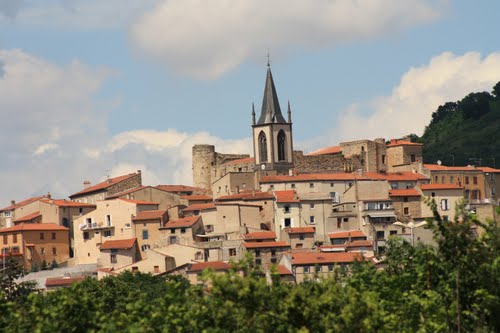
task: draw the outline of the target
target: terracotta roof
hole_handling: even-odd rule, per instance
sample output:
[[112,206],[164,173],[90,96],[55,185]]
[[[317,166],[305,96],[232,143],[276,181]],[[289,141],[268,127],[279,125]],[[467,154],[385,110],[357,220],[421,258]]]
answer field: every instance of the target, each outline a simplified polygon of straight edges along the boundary
[[456,189],[454,190],[459,190],[464,188],[463,186],[459,186],[454,184],[421,184],[419,186],[421,190],[451,190]]
[[435,164],[424,164],[425,168],[431,171],[470,171],[483,172],[482,168],[477,168],[473,166],[447,166]]
[[20,223],[20,224],[7,228],[2,229],[1,228],[0,233],[14,232],[31,231],[69,231],[69,229],[65,227],[52,223]]
[[423,146],[423,144],[409,141],[405,140],[391,139],[389,144],[386,145],[386,147],[391,148],[389,147],[404,146]]
[[36,211],[36,212],[29,214],[19,218],[15,219],[14,222],[29,222],[35,219],[36,218],[40,217],[41,215],[39,211]]
[[230,161],[223,164],[224,165],[231,165],[247,163],[255,163],[255,158],[251,157],[246,157],[248,158],[243,158]]
[[341,147],[339,146],[329,146],[331,147],[322,148],[314,151],[306,155],[307,156],[330,155],[328,154],[337,154],[341,153]]
[[389,196],[392,197],[419,197],[422,195],[415,189],[392,189],[394,190],[389,190]]
[[20,202],[13,204],[10,205],[1,209],[0,208],[0,212],[6,211],[10,211],[24,206],[28,204],[44,198],[46,197],[44,196],[37,196],[39,197],[34,197],[26,199]]
[[273,192],[276,198],[276,202],[279,203],[292,203],[299,202],[299,200],[294,190],[284,190],[280,191],[275,191]]
[[189,216],[191,217],[186,217],[176,220],[172,220],[168,222],[165,226],[165,228],[173,228],[186,227],[190,227],[194,225],[200,218],[200,216]]
[[152,220],[158,219],[162,219],[166,214],[168,210],[145,210],[147,211],[142,211],[138,213],[137,212],[137,216],[132,218],[133,221]]
[[244,201],[261,200],[267,200],[274,199],[274,195],[270,192],[269,192],[244,191],[246,192],[241,192],[237,194],[222,196],[219,197],[215,200],[220,201],[229,201],[240,200]]
[[159,185],[155,187],[163,191],[176,193],[179,192],[186,192],[203,191],[202,189],[195,187],[183,185]]
[[81,277],[65,278],[47,278],[46,281],[45,286],[47,287],[66,286],[73,284],[73,283],[82,281],[86,278],[82,276]]
[[347,248],[356,247],[371,247],[373,246],[373,242],[369,240],[357,240],[346,243],[345,245]]
[[291,261],[293,265],[308,265],[319,264],[342,263],[350,263],[354,262],[358,260],[363,260],[363,256],[359,253],[347,252],[331,252],[327,253],[321,252],[323,253],[295,253],[291,255]]
[[281,241],[279,242],[244,242],[243,244],[247,249],[260,248],[264,248],[283,247],[290,247],[290,245],[285,242]]
[[368,172],[364,175],[372,180],[377,180],[398,181],[409,181],[426,180],[430,179],[428,177],[418,173],[410,172],[402,171],[404,172],[386,173],[380,173]]
[[133,203],[139,205],[159,205],[159,203],[146,201],[142,200],[136,200],[130,199],[120,198],[117,200],[121,200],[126,202]]
[[106,197],[106,200],[113,199],[117,198],[121,196],[136,192],[143,189],[147,188],[151,188],[151,186],[141,186],[121,192],[115,194],[111,196]]
[[283,265],[278,265],[277,268],[277,273],[280,275],[292,275],[294,274]]
[[50,199],[46,198],[41,200],[41,202],[49,204],[53,204],[60,207],[89,207],[96,208],[96,205],[94,204],[83,203],[61,199]]
[[206,200],[204,201],[211,200],[209,201],[213,200],[213,198],[212,196],[204,195],[188,195],[184,196],[181,196],[182,199],[184,199],[192,201],[197,201]]
[[100,250],[115,249],[129,249],[133,247],[136,242],[136,238],[130,238],[132,239],[113,240],[109,240],[105,242],[100,246]]
[[354,173],[326,173],[324,174],[302,174],[291,176],[281,175],[283,176],[266,176],[261,178],[260,183],[268,183],[285,182],[318,181],[334,181],[357,180],[370,180],[367,177],[358,175]]
[[489,167],[476,167],[481,170],[485,173],[500,173],[500,169],[496,169]]
[[288,228],[284,229],[284,231],[290,234],[294,234],[309,233],[315,233],[315,227],[291,227],[293,228]]
[[81,195],[105,189],[112,185],[114,185],[120,182],[124,181],[133,177],[139,175],[139,173],[132,173],[130,174],[124,175],[108,179],[95,185],[89,187],[73,194],[69,196],[70,198]]
[[217,271],[226,271],[230,269],[231,265],[225,262],[221,261],[216,261],[212,262],[205,262],[192,264],[191,268],[187,271],[190,272],[197,272],[202,271],[206,269],[211,269]]
[[334,232],[328,234],[330,239],[344,238],[355,237],[355,238],[360,237],[366,237],[366,236],[362,231],[358,230],[354,230],[350,231]]
[[215,209],[215,204],[212,202],[213,203],[195,204],[191,205],[183,209],[184,212],[192,211],[203,210]]
[[242,235],[245,240],[257,240],[272,239],[276,239],[276,235],[275,232],[271,231],[256,231],[258,232],[253,232]]

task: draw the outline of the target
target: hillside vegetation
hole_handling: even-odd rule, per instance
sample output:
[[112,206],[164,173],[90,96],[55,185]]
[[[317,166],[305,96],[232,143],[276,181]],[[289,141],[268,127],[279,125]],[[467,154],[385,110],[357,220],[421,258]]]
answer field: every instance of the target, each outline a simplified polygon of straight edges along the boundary
[[425,163],[436,163],[439,159],[446,165],[478,165],[496,167],[500,167],[500,81],[493,88],[492,93],[484,92],[471,93],[458,102],[448,102],[441,106],[433,113],[431,122],[426,128],[424,134],[419,138],[413,137],[419,142],[424,144],[423,154]]

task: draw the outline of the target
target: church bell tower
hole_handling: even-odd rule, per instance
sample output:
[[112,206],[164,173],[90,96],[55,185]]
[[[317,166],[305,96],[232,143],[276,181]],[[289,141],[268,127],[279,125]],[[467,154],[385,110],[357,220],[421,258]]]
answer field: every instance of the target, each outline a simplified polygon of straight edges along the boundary
[[268,171],[274,174],[288,174],[289,170],[293,168],[293,151],[292,128],[290,104],[288,102],[288,118],[286,121],[282,114],[274,82],[269,63],[267,65],[267,72],[260,116],[256,122],[255,113],[255,108],[252,104],[252,118],[253,140],[254,152],[256,168],[259,172]]

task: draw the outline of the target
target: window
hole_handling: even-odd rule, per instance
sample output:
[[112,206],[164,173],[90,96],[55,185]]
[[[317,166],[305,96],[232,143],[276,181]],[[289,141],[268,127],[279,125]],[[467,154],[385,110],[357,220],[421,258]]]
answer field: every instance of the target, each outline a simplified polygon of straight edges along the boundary
[[276,249],[271,249],[271,256],[274,256],[272,257],[276,256]]
[[267,147],[267,139],[265,133],[262,131],[261,131],[258,138],[259,146],[259,152],[260,162],[267,162],[268,158]]
[[112,215],[106,215],[106,226],[110,226],[112,225],[111,216]]
[[5,217],[11,217],[11,211],[5,211],[4,214]]
[[290,206],[289,205],[285,205],[284,208],[284,213],[290,213]]
[[145,244],[141,246],[141,249],[143,252],[148,250],[149,248],[150,250],[150,245],[146,244]]
[[270,261],[272,264],[276,264],[277,262],[277,258],[271,258]]
[[478,184],[478,180],[477,176],[474,176],[473,179],[473,184],[477,185]]
[[321,266],[320,265],[316,265],[315,267],[316,273],[320,273],[321,271]]
[[237,255],[236,248],[230,248],[229,251],[229,256],[235,256]]
[[255,262],[256,265],[261,265],[262,264],[262,260],[260,259],[256,259]]
[[295,189],[296,188],[296,184],[292,183],[291,186],[292,189]]
[[7,244],[8,242],[8,235],[3,235],[3,244]]
[[411,162],[416,162],[416,158],[415,154],[411,154],[410,157]]
[[446,215],[442,215],[443,221],[447,221],[445,222],[449,221],[449,217]]
[[403,197],[403,202],[408,202],[408,197]]
[[177,239],[176,236],[173,236],[169,237],[169,243],[171,244],[175,244],[177,243]]
[[303,243],[297,243],[295,247],[298,248],[303,248]]
[[309,188],[314,188],[314,183],[310,183],[309,186]]
[[387,163],[385,162],[386,158],[386,155],[382,155],[381,157],[382,161],[382,165],[383,164]]
[[391,182],[390,185],[391,189],[397,189],[397,183],[393,182]]
[[208,232],[213,232],[214,230],[214,229],[213,225],[206,225],[205,227],[205,231]]
[[438,184],[438,178],[437,174],[434,178],[436,184],[437,182]]
[[138,266],[132,266],[132,272],[135,273],[139,272]]
[[84,232],[83,234],[83,238],[84,240],[88,240],[90,237],[89,236],[89,232]]
[[337,218],[337,228],[341,228],[341,223],[342,219],[341,218]]
[[148,230],[142,230],[142,238],[143,240],[147,240],[149,237]]
[[448,203],[448,199],[441,199],[441,208],[443,211],[447,211],[449,208]]
[[452,183],[453,185],[454,181],[454,176],[450,176],[450,183]]
[[173,234],[175,234],[175,230],[177,229],[173,228],[171,230],[170,228],[170,233]]
[[154,273],[160,273],[160,271],[159,266],[155,265],[154,268]]
[[111,237],[111,232],[110,230],[106,230],[103,232],[103,236],[106,237]]
[[185,228],[181,228],[180,232],[182,233],[180,234],[185,234],[186,233],[186,229]]
[[17,246],[11,248],[11,253],[15,254],[20,253],[20,248]]
[[409,215],[409,207],[404,207],[403,210],[403,214],[405,215]]
[[310,204],[310,209],[315,209],[315,204],[313,203]]
[[53,255],[57,255],[57,248],[55,247],[52,248],[52,253]]
[[285,218],[284,220],[284,224],[285,228],[291,227],[291,219],[289,218]]
[[347,223],[349,220],[349,218],[345,217],[344,219],[343,217],[343,222]]
[[310,222],[311,224],[315,224],[315,216],[310,216]]
[[260,257],[261,255],[260,250],[255,250],[254,254],[255,252],[255,257]]
[[40,233],[40,240],[44,240],[44,233]]
[[116,254],[110,254],[110,261],[111,263],[116,264],[117,262],[117,258]]
[[465,184],[469,184],[469,177],[467,176],[465,176]]
[[52,240],[55,240],[56,238],[56,233],[54,232],[53,231],[51,237],[52,235]]
[[445,183],[445,176],[441,176],[441,183]]
[[203,253],[201,251],[197,251],[195,254],[195,260],[202,260],[203,258]]
[[271,184],[269,187],[272,191],[274,189],[274,185]]
[[17,243],[17,234],[13,234],[13,243]]
[[304,240],[305,238],[304,234],[299,234],[299,240]]
[[286,159],[286,135],[284,131],[282,130],[280,130],[278,134],[278,161],[285,161]]
[[377,231],[376,234],[376,239],[379,240],[384,240],[385,238],[385,232],[383,231]]
[[435,197],[436,196],[435,192],[431,192],[431,197]]
[[391,230],[390,233],[391,237],[393,235],[397,235],[397,230]]
[[82,215],[83,213],[83,208],[80,207],[79,210],[79,215]]
[[40,249],[40,254],[43,255],[45,254],[45,250],[42,246]]
[[309,266],[304,266],[304,273],[309,273]]

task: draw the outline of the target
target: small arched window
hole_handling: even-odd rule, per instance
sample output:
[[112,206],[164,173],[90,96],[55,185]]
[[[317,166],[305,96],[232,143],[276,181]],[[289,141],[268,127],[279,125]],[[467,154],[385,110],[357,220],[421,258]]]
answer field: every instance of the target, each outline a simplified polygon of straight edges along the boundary
[[267,139],[265,133],[262,131],[261,131],[258,138],[259,150],[259,154],[260,162],[267,162],[268,158],[267,149]]
[[282,130],[280,130],[278,134],[278,161],[285,161],[286,159],[286,135],[284,131]]

